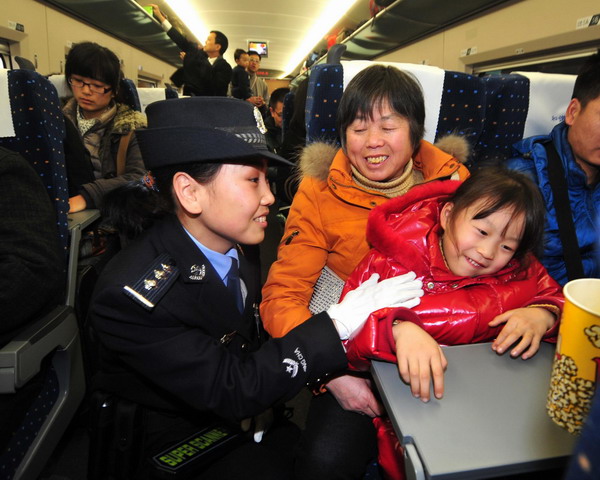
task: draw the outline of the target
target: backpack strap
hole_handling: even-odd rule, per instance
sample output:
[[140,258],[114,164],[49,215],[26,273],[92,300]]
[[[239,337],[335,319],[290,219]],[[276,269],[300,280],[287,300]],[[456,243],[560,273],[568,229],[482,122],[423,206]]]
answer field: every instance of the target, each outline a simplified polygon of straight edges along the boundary
[[570,206],[565,172],[561,160],[555,147],[552,141],[543,144],[547,155],[548,177],[554,198],[554,202],[559,232],[559,237],[562,244],[568,279],[571,280],[584,277],[583,266],[579,246],[573,221],[572,212]]
[[123,175],[125,172],[126,155],[130,141],[134,132],[133,129],[126,134],[122,136],[120,140],[117,154],[116,165],[116,175],[119,176]]

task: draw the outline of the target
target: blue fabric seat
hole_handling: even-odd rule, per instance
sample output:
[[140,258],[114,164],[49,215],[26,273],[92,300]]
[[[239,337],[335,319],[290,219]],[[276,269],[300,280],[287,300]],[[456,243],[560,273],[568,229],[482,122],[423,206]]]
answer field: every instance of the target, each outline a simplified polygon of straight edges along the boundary
[[[412,74],[422,83],[426,108],[426,126],[425,139],[433,143],[442,137],[451,133],[465,136],[473,147],[477,144],[483,127],[485,115],[485,91],[481,79],[475,76],[460,72],[444,71],[435,67],[407,64],[391,64]],[[339,134],[336,130],[336,119],[337,109],[345,87],[356,72],[375,63],[366,61],[344,62],[339,65],[320,64],[311,68],[306,107],[307,144],[317,141],[338,142]],[[431,84],[436,86],[430,89]]]
[[138,111],[142,111],[141,103],[138,95],[136,86],[132,79],[123,78],[120,87],[123,98],[123,102],[129,106],[134,110]]
[[0,145],[21,154],[35,169],[42,179],[56,207],[58,228],[62,246],[66,257],[69,239],[67,215],[69,207],[66,170],[63,146],[65,129],[61,106],[56,90],[50,82],[38,73],[28,70],[12,70],[8,72],[10,106],[16,136],[0,138]]
[[504,159],[509,158],[512,145],[523,137],[525,123],[528,107],[528,95],[529,83],[526,77],[516,74],[508,75],[494,75],[482,78],[486,94],[485,115],[484,127],[476,148],[478,162],[493,159]]
[[[547,134],[555,124],[562,120],[572,92],[575,76],[525,72],[479,77],[465,73],[412,64],[381,62],[385,65],[393,65],[414,75],[420,82],[423,88],[426,110],[425,139],[433,143],[449,134],[457,134],[467,139],[471,146],[472,151],[468,166],[471,167],[483,161],[497,159],[502,160],[510,157],[512,145],[525,136]],[[362,61],[344,61],[339,64],[318,64],[311,68],[306,107],[307,143],[322,141],[339,144],[339,134],[336,130],[337,109],[345,86],[357,72],[378,62]]]
[[295,92],[289,92],[284,96],[283,107],[282,130],[282,134],[285,135],[285,133],[289,128],[290,124],[294,111],[294,106]]
[[[0,477],[7,479],[22,479],[37,478],[73,417],[85,394],[85,381],[83,373],[83,361],[77,320],[73,308],[64,301],[41,318],[35,318],[0,349],[0,395],[13,401],[22,417],[12,422],[18,426],[12,431],[5,449],[0,455]],[[57,91],[47,79],[35,72],[27,70],[7,71],[10,111],[1,112],[4,117],[12,117],[15,136],[0,138],[0,145],[19,153],[32,165],[41,178],[56,209],[58,232],[65,257],[65,272],[69,261],[77,258],[77,249],[73,255],[69,249],[72,245],[68,221],[68,191],[63,146],[65,127]],[[22,393],[34,389],[33,400],[25,405],[19,405]],[[14,412],[1,412],[10,415]]]

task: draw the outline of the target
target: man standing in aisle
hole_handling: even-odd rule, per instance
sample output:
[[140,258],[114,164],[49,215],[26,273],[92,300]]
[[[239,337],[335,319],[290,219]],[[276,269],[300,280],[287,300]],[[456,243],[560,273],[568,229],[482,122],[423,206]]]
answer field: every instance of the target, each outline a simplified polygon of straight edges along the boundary
[[250,79],[250,86],[253,96],[251,98],[254,105],[258,107],[264,117],[267,112],[267,106],[269,102],[269,98],[268,87],[264,79],[257,76],[257,72],[260,68],[261,58],[260,54],[252,50],[248,52],[249,56],[249,61],[248,72]]
[[229,83],[231,79],[232,69],[228,62],[222,57],[228,47],[228,38],[220,31],[211,31],[204,45],[190,41],[175,28],[170,23],[157,5],[151,4],[154,15],[168,35],[178,46],[184,54],[182,75],[183,79],[183,94],[193,96],[226,96]]

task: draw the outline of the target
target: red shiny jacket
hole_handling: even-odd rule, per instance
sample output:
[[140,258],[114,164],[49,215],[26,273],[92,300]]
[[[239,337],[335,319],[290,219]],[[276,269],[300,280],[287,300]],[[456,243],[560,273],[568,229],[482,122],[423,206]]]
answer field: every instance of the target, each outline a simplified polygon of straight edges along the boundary
[[[368,368],[368,359],[378,359],[396,362],[395,347],[392,335],[392,323],[395,319],[411,321],[420,325],[441,345],[456,345],[489,341],[495,338],[503,326],[489,328],[488,323],[498,315],[508,310],[535,305],[547,308],[558,316],[564,303],[561,287],[552,279],[538,260],[531,254],[524,263],[514,259],[497,274],[474,277],[459,277],[450,272],[445,263],[440,247],[441,230],[439,219],[441,209],[461,182],[448,180],[431,182],[414,187],[406,194],[391,200],[372,210],[367,224],[367,239],[373,248],[356,268],[347,281],[341,297],[377,272],[383,279],[414,271],[423,284],[424,295],[419,306],[410,310],[403,308],[388,308],[372,313],[365,326],[347,345],[349,362],[353,367],[361,369]],[[558,326],[556,322],[543,339],[552,340],[556,337]]]

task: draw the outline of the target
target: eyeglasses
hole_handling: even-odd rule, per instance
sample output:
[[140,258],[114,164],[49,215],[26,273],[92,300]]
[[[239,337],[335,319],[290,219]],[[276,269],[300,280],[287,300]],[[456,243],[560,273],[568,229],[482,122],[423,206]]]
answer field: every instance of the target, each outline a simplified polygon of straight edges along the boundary
[[87,85],[92,93],[101,94],[105,94],[112,90],[112,87],[105,87],[100,85],[84,82],[83,80],[72,77],[68,78],[68,83],[73,87],[78,88],[82,88]]
[[255,63],[260,64],[261,62],[261,60],[259,59],[250,59],[249,62],[251,63]]
[[282,117],[283,113],[283,111],[279,112],[278,112],[274,110],[273,113],[275,115],[278,117]]

